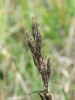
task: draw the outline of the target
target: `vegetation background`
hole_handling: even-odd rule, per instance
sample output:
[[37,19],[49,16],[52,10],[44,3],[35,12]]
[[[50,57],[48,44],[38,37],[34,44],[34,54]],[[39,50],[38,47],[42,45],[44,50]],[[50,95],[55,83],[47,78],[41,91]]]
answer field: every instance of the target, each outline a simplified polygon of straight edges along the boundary
[[[27,28],[31,35],[31,20],[34,15],[35,19],[40,23],[40,27],[42,36],[42,55],[46,58],[50,57],[51,59],[51,75],[49,84],[49,88],[53,98],[53,100],[75,100],[75,0],[0,0],[0,99],[1,100],[40,100],[39,96],[37,94],[33,94],[29,97],[28,94],[34,91],[43,89],[41,79],[39,75],[38,71],[33,62],[31,54],[28,47],[26,43],[25,30],[25,28]],[[1,76],[2,74],[3,76],[2,78]]]

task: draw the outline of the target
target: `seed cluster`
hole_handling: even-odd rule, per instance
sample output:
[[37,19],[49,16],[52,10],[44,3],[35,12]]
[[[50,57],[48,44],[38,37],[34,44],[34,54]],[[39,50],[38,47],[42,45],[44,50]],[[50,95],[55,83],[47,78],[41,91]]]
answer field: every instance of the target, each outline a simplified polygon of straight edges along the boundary
[[[47,61],[43,59],[43,57],[41,53],[42,41],[41,33],[40,32],[39,25],[35,20],[34,22],[34,18],[32,18],[32,28],[31,26],[32,30],[32,38],[29,34],[27,30],[26,32],[27,38],[27,43],[30,50],[32,54],[33,60],[35,65],[38,69],[40,74],[41,74],[42,80],[44,84],[44,86],[46,90],[47,94],[48,92],[48,83],[51,72],[50,67],[50,58],[47,59]],[[51,100],[50,98],[49,100]]]

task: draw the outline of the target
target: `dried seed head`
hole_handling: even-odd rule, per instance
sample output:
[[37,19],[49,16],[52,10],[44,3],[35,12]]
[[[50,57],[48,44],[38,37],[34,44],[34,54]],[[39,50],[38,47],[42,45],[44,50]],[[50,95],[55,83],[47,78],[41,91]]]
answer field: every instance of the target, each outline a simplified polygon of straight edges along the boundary
[[39,24],[37,24],[34,20],[34,18],[32,18],[32,30],[33,40],[28,33],[28,31],[26,31],[27,37],[28,46],[29,46],[31,53],[32,51],[32,55],[34,62],[35,66],[37,67],[41,75],[42,79],[43,82],[46,89],[48,90],[48,82],[51,71],[50,68],[50,58],[48,58],[47,63],[43,60],[43,58],[41,54],[41,48],[42,44],[41,46],[42,42],[42,38],[40,33]]

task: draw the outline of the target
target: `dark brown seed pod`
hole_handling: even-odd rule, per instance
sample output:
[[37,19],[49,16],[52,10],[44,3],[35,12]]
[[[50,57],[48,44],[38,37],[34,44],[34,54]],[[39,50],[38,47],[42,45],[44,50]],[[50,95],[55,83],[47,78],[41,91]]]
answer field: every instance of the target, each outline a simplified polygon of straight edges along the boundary
[[38,59],[33,55],[33,60],[36,67],[37,67],[40,73],[41,69],[39,65]]
[[36,46],[36,50],[38,54],[39,58],[41,55],[41,50],[42,38],[39,30],[37,30],[36,33],[36,44],[35,42]]
[[48,88],[48,81],[47,72],[47,68],[45,62],[43,60],[41,67],[41,74],[43,82],[45,87]]
[[30,50],[34,56],[36,54],[36,50],[35,45],[31,37],[27,40],[28,45],[30,49]]
[[38,26],[36,22],[35,23],[34,18],[32,18],[32,35],[34,39],[35,42],[36,37],[36,33],[38,30]]
[[35,44],[33,40],[30,36],[27,30],[26,29],[26,34],[28,47],[29,47],[31,52],[32,52],[34,58],[36,55],[36,49]]
[[51,71],[50,66],[50,58],[48,58],[47,63],[47,71],[48,81],[50,76]]
[[32,25],[32,34],[35,42],[35,40],[36,30],[35,29],[35,25]]

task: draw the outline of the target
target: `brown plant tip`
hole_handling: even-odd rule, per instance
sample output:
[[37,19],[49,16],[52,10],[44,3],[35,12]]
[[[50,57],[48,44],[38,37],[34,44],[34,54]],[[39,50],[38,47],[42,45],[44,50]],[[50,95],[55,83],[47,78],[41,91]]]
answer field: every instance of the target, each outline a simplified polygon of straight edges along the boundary
[[40,32],[39,25],[38,23],[34,21],[34,18],[32,18],[32,28],[31,26],[32,30],[32,37],[34,38],[31,38],[27,30],[26,33],[28,46],[32,54],[33,60],[35,65],[38,69],[40,74],[41,74],[42,80],[44,85],[48,92],[48,83],[51,71],[50,68],[50,58],[47,59],[47,61],[44,60],[41,53],[42,41],[42,37]]
[[37,32],[38,34],[38,29],[39,25],[34,21],[34,18],[32,18],[32,34],[35,42],[36,36]]
[[48,81],[51,73],[50,64],[50,58],[48,58],[47,63],[47,69]]

